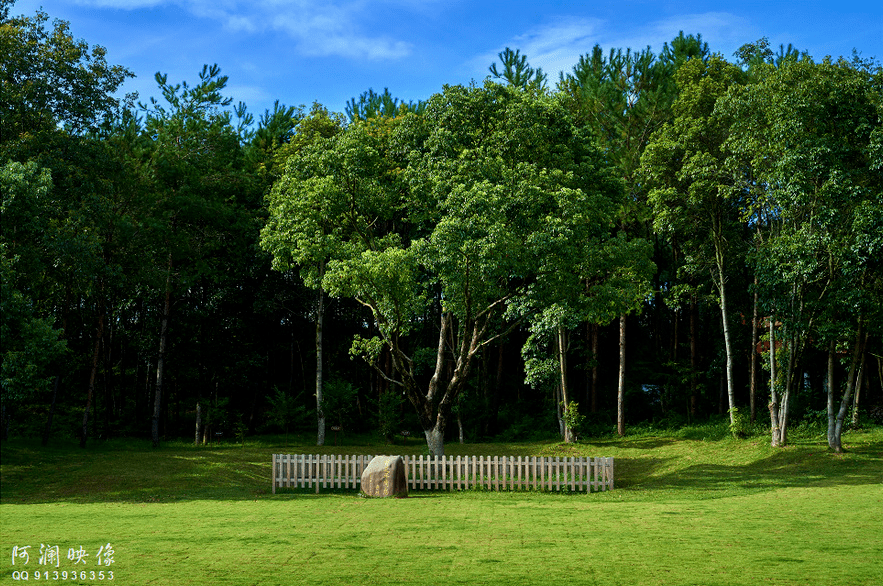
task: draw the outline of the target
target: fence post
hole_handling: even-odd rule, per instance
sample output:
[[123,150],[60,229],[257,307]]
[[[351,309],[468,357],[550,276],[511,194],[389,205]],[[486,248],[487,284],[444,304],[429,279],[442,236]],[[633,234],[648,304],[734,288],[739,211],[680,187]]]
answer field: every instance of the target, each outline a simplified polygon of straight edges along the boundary
[[614,457],[608,457],[607,459],[609,463],[609,479],[608,490],[613,490],[614,486]]

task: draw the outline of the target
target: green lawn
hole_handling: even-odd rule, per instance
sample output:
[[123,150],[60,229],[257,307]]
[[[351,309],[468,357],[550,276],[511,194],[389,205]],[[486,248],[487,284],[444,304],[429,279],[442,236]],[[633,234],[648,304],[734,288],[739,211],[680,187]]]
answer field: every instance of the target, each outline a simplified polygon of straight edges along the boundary
[[[657,437],[650,434],[564,446],[556,443],[447,445],[448,453],[615,456],[617,489],[610,493],[574,494],[467,492],[412,492],[409,499],[373,500],[345,492],[270,494],[270,453],[422,453],[423,446],[416,441],[396,446],[361,444],[356,438],[337,448],[285,444],[283,437],[201,448],[171,443],[153,451],[147,442],[111,441],[81,450],[72,444],[44,449],[34,442],[16,440],[3,443],[0,507],[0,585],[14,583],[13,571],[42,569],[51,584],[76,566],[66,557],[70,547],[88,552],[86,571],[98,571],[94,554],[109,542],[114,550],[113,583],[130,585],[443,584],[756,585],[880,586],[883,578],[883,429],[846,434],[847,455],[828,454],[823,439],[808,437],[787,448],[774,451],[763,438],[732,440],[694,429]],[[62,557],[58,570],[37,564],[41,545],[58,546]],[[29,562],[12,564],[12,548],[29,545]],[[67,584],[98,584],[99,577],[71,580]]]

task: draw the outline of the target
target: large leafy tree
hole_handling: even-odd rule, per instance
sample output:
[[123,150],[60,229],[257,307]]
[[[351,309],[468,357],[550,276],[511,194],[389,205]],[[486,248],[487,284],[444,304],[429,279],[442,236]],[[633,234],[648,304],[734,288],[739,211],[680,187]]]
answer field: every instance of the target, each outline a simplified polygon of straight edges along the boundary
[[[873,140],[880,132],[880,69],[842,60],[814,62],[791,53],[778,61],[778,67],[762,62],[755,67],[756,82],[729,96],[720,106],[733,118],[733,129],[728,144],[733,153],[729,162],[740,178],[757,193],[752,210],[758,226],[758,252],[754,259],[762,301],[778,324],[781,364],[772,378],[770,410],[773,445],[786,445],[790,395],[800,383],[801,359],[813,342],[828,353],[828,439],[831,450],[842,451],[841,432],[855,386],[862,349],[869,331],[879,336],[881,238],[880,234],[883,179]],[[850,348],[848,370],[838,409],[835,399],[834,361],[838,345]]]
[[651,136],[671,115],[671,104],[676,92],[673,74],[679,65],[689,59],[706,57],[708,50],[701,38],[681,34],[657,56],[649,48],[639,51],[612,49],[606,54],[599,44],[581,58],[570,73],[561,75],[558,86],[568,107],[576,119],[588,125],[609,163],[615,167],[625,186],[627,195],[619,211],[619,228],[627,240],[634,240],[630,245],[631,254],[637,255],[630,266],[646,268],[630,272],[635,281],[623,289],[619,298],[619,378],[617,398],[617,427],[620,434],[624,434],[625,416],[626,332],[627,314],[639,311],[648,291],[653,265],[646,260],[651,251],[646,243],[650,234],[645,182],[639,177],[640,157]]
[[33,163],[24,164],[11,162],[0,168],[0,218],[3,228],[3,236],[0,240],[0,276],[2,280],[0,287],[0,315],[2,319],[2,332],[0,338],[0,401],[2,405],[2,437],[6,440],[10,410],[46,390],[49,384],[50,365],[64,353],[67,344],[60,338],[61,331],[54,327],[52,316],[41,315],[28,290],[20,290],[22,282],[27,286],[26,280],[16,278],[16,263],[20,258],[9,251],[16,244],[16,229],[40,221],[34,212],[39,209],[38,200],[46,198],[51,188],[51,180],[48,170],[39,168]]
[[[78,331],[67,336],[75,353],[92,356],[81,442],[85,442],[89,411],[93,394],[98,351],[101,343],[111,290],[121,283],[121,251],[127,238],[121,233],[134,191],[129,189],[119,155],[102,139],[118,113],[119,102],[113,95],[131,71],[107,64],[104,49],[74,38],[65,21],[55,20],[50,28],[48,15],[41,11],[32,17],[9,17],[9,8],[4,4],[0,29],[0,54],[3,60],[0,81],[0,157],[36,165],[51,175],[51,186],[45,191],[36,187],[7,202],[4,237],[9,255],[16,258],[14,287],[26,292],[34,309],[63,331],[69,323],[97,324],[93,333]],[[48,435],[57,392],[53,394],[44,442]],[[56,390],[62,369],[70,364],[54,363],[57,370]],[[81,346],[73,340],[91,340]]]
[[9,16],[9,7],[4,5],[0,11],[0,122],[0,142],[5,143],[23,135],[34,135],[42,131],[52,131],[60,124],[73,134],[81,134],[95,129],[117,108],[118,100],[114,94],[125,79],[133,75],[127,68],[107,63],[105,49],[74,38],[67,22],[55,19],[50,29],[48,25],[49,15],[39,10],[34,16]]
[[643,156],[644,170],[653,187],[649,195],[655,213],[654,224],[658,231],[677,237],[687,251],[685,270],[695,273],[710,273],[717,292],[727,361],[726,369],[727,391],[731,423],[735,418],[734,350],[732,341],[727,283],[739,252],[738,245],[741,239],[741,192],[724,165],[727,153],[724,144],[729,135],[731,119],[715,114],[715,104],[730,88],[740,84],[744,74],[741,69],[716,56],[707,61],[691,60],[679,69],[676,76],[680,91],[674,106],[674,119],[654,134]]
[[[314,311],[316,330],[315,338],[316,368],[315,393],[317,421],[317,445],[324,445],[326,429],[324,382],[324,344],[325,292],[322,280],[325,264],[335,249],[335,222],[338,218],[333,212],[335,204],[327,199],[328,194],[321,189],[303,188],[301,183],[319,175],[340,172],[339,164],[328,158],[325,149],[345,127],[342,116],[330,114],[324,107],[314,103],[311,114],[299,122],[290,141],[280,148],[279,159],[285,159],[278,166],[283,170],[269,197],[271,209],[269,224],[263,231],[263,246],[274,253],[274,268],[285,271],[299,269],[305,283],[318,289]],[[271,229],[279,222],[285,223],[288,215],[295,215],[302,223],[298,229],[306,230],[306,235],[295,243],[291,242],[286,228],[280,233]],[[287,199],[283,195],[298,192],[298,197]],[[287,206],[297,206],[293,210]]]
[[[444,454],[444,432],[453,408],[468,379],[476,354],[502,333],[554,301],[563,275],[572,274],[610,232],[620,185],[601,168],[600,156],[555,99],[538,97],[489,82],[483,88],[450,87],[430,99],[423,117],[407,116],[399,120],[351,125],[346,132],[317,145],[289,164],[288,172],[271,197],[271,219],[264,233],[264,244],[283,265],[299,255],[329,259],[320,283],[333,295],[354,297],[371,311],[377,335],[358,337],[353,350],[374,359],[384,346],[390,352],[395,372],[389,381],[401,389],[415,408],[432,454]],[[420,333],[433,332],[430,346],[419,344]],[[432,315],[437,322],[437,331],[427,321]]]

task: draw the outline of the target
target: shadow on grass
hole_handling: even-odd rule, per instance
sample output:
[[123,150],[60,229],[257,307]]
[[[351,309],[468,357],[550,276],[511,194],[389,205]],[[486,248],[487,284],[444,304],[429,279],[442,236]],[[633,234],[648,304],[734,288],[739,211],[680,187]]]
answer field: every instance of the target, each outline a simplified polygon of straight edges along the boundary
[[729,465],[704,462],[691,465],[675,470],[669,470],[674,458],[642,457],[638,458],[621,457],[616,460],[617,487],[623,489],[658,490],[685,490],[715,493],[744,489],[769,490],[794,487],[883,484],[883,441],[858,447],[846,455],[838,455],[820,450],[807,448],[783,449],[745,465]]
[[[276,497],[272,494],[270,453],[291,451],[269,442],[201,447],[171,443],[153,450],[146,441],[94,444],[84,451],[72,444],[42,449],[36,441],[3,442],[2,453],[0,504],[81,503],[146,503],[203,500],[255,500]],[[664,490],[713,496],[725,491],[758,490],[806,486],[883,484],[883,443],[879,433],[854,446],[846,455],[833,455],[816,443],[763,452],[745,443],[724,444],[671,437],[639,437],[586,443],[586,451],[620,448],[626,453],[616,454],[616,489],[645,491]],[[488,445],[500,451],[545,450],[551,446]],[[730,465],[720,460],[730,450],[743,451],[742,461],[749,464]],[[438,498],[446,492],[413,491],[409,498]],[[330,489],[321,490],[319,495],[357,495],[356,490]],[[377,445],[345,448],[347,452],[377,453]],[[334,453],[341,448],[299,448],[299,452]],[[315,489],[287,492],[277,491],[277,495],[315,495]],[[689,445],[689,452],[679,451],[680,445]]]

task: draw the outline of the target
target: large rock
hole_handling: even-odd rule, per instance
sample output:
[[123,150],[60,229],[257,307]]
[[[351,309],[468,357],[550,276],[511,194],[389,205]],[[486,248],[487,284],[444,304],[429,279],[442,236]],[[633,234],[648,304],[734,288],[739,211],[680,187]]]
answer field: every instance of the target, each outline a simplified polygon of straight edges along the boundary
[[407,478],[404,461],[401,456],[375,456],[361,474],[361,489],[367,495],[373,497],[406,497],[408,493]]

